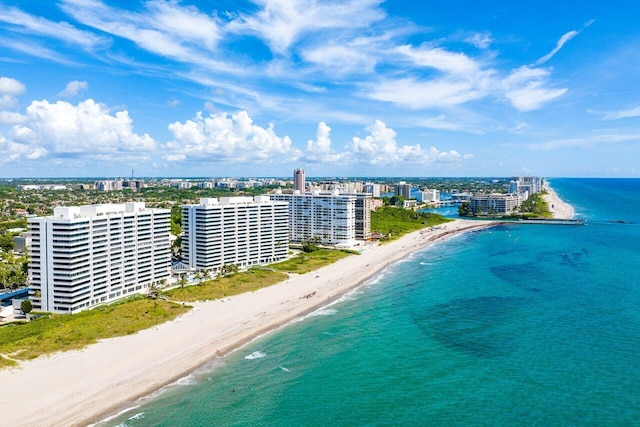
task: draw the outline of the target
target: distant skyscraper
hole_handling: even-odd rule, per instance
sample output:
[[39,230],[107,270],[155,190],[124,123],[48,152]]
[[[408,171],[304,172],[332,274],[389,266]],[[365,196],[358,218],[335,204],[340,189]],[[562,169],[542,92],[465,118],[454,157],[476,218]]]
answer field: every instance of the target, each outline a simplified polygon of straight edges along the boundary
[[305,173],[303,169],[295,169],[294,172],[294,191],[297,190],[301,192],[305,192]]

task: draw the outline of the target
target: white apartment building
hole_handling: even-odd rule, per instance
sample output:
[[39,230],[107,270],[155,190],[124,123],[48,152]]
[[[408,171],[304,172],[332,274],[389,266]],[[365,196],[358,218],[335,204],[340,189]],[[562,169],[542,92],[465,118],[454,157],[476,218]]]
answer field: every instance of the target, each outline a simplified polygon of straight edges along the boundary
[[301,242],[313,238],[319,238],[322,244],[341,246],[353,246],[356,242],[356,195],[340,194],[336,191],[332,192],[321,192],[317,191],[302,193],[296,191],[292,194],[284,194],[279,191],[270,196],[272,200],[289,202],[289,239],[293,242]]
[[73,313],[135,293],[146,292],[152,283],[159,283],[170,276],[170,252],[169,233],[170,211],[166,209],[148,209],[142,201],[120,204],[104,204],[54,208],[53,216],[28,218],[31,242],[29,270],[30,296],[36,310],[63,313]]
[[363,192],[372,194],[373,197],[377,198],[381,197],[381,185],[378,183],[365,183],[363,187]]
[[288,221],[289,209],[287,203],[273,201],[267,196],[249,197],[201,198],[199,204],[182,205],[183,231],[182,244],[183,262],[193,270],[219,270],[223,265],[234,264],[243,269],[253,265],[271,263],[285,259],[288,254]]
[[483,194],[481,195],[473,195],[470,199],[470,208],[474,215],[511,214],[521,203],[520,198],[515,194]]
[[440,203],[440,191],[435,189],[426,189],[418,192],[416,196],[417,202],[434,203]]

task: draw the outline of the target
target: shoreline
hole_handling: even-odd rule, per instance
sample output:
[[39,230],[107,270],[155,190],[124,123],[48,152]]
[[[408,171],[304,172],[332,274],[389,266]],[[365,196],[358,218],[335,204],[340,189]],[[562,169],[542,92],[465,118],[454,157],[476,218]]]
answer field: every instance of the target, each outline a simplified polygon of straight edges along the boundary
[[256,291],[212,301],[193,303],[193,309],[176,319],[128,336],[106,339],[80,350],[54,354],[23,362],[17,367],[0,370],[0,382],[7,391],[0,405],[3,412],[3,421],[11,425],[84,425],[102,421],[133,406],[134,402],[182,378],[207,363],[227,355],[259,337],[277,330],[291,322],[335,301],[376,275],[385,268],[412,253],[453,235],[500,225],[500,221],[477,221],[460,219],[441,225],[439,230],[425,229],[413,232],[384,245],[366,247],[360,255],[351,256],[309,273],[290,276],[287,280]]
[[549,210],[552,214],[554,219],[572,219],[575,215],[575,210],[573,206],[567,203],[560,198],[555,191],[549,184],[546,178],[543,185],[543,190],[547,191],[547,195],[543,196],[548,205]]

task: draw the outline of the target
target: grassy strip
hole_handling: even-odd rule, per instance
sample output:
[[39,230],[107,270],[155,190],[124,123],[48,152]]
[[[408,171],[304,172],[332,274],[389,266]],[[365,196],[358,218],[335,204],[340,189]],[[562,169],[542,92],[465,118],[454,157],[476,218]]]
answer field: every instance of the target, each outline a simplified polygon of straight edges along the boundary
[[524,218],[553,218],[553,214],[550,212],[548,204],[544,198],[544,196],[548,194],[545,190],[544,192],[537,193],[531,196],[525,201],[521,204],[520,209],[520,213],[513,216]]
[[315,251],[306,253],[302,252],[296,257],[282,262],[270,265],[269,267],[276,270],[296,273],[301,274],[309,272],[333,263],[357,252],[349,251],[321,249]]
[[4,369],[2,368],[17,366],[17,362],[16,362],[13,360],[11,360],[3,356],[0,356],[0,369]]
[[261,269],[253,268],[246,271],[208,281],[201,285],[193,285],[182,288],[177,288],[164,292],[171,300],[178,301],[200,301],[217,299],[242,293],[256,290],[277,283],[286,279],[287,275],[280,272]]
[[80,349],[101,339],[133,334],[139,331],[170,320],[188,311],[190,307],[160,300],[152,300],[139,295],[119,302],[74,314],[53,314],[47,318],[41,318],[25,324],[14,324],[0,328],[0,352],[20,360],[26,360],[54,352]]
[[422,213],[394,207],[385,207],[372,212],[371,218],[371,227],[372,231],[381,233],[387,236],[385,240],[394,240],[404,235],[418,230],[452,221],[452,220],[437,214],[431,213]]

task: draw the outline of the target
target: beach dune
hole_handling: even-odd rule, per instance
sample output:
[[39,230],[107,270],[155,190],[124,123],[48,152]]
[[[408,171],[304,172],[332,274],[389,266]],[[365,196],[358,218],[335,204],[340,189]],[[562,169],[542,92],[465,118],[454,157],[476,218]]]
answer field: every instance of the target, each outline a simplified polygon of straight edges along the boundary
[[367,246],[361,253],[341,260],[331,265],[303,275],[292,275],[288,280],[260,290],[214,301],[196,303],[190,312],[170,322],[127,336],[103,340],[82,350],[59,353],[20,363],[19,367],[0,371],[0,379],[4,392],[0,404],[3,425],[36,425],[40,426],[85,425],[124,409],[139,397],[147,395],[187,374],[202,364],[225,355],[249,341],[336,299],[386,266],[435,241],[451,234],[492,226],[496,222],[457,220],[441,226],[438,230],[414,232],[388,244]]

